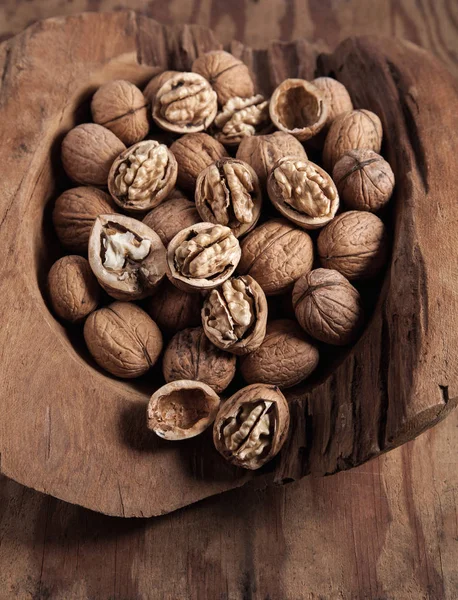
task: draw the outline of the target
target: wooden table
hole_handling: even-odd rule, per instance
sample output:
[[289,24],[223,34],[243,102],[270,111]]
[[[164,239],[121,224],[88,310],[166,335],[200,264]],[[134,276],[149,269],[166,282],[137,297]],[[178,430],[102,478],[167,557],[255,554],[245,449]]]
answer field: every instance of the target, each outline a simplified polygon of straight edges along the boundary
[[[458,445],[458,410],[448,419],[413,442],[352,471],[324,479],[309,478],[282,488],[262,490],[242,488],[163,517],[149,520],[123,520],[98,515],[32,491],[0,476],[0,599],[159,599],[310,600],[327,599],[454,600],[458,597],[458,475],[456,452]],[[165,22],[194,22],[214,28],[224,42],[235,37],[260,48],[267,38],[289,39],[301,36],[332,46],[350,34],[381,33],[405,37],[435,52],[458,76],[458,3],[454,0],[176,0],[145,2],[133,0],[127,5]],[[115,0],[37,0],[21,1],[5,0],[0,3],[0,39],[5,39],[38,18],[90,10],[107,10],[121,6]]]

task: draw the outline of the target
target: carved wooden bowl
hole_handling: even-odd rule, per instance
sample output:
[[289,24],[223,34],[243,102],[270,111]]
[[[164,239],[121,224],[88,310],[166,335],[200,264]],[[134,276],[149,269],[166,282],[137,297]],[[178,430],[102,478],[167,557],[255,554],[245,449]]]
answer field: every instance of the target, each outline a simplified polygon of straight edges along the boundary
[[254,51],[236,42],[229,49],[250,65],[262,90],[268,93],[286,77],[312,78],[317,74],[330,74],[347,85],[356,107],[370,108],[380,116],[385,132],[384,153],[395,171],[397,184],[390,222],[393,244],[392,256],[369,324],[356,346],[337,357],[313,384],[290,393],[293,427],[283,453],[259,475],[228,467],[212,447],[209,435],[178,444],[163,441],[145,429],[145,407],[157,373],[139,383],[119,381],[96,369],[77,333],[62,327],[49,311],[45,290],[46,273],[60,251],[51,226],[50,212],[54,198],[69,183],[62,174],[59,153],[62,136],[75,124],[89,119],[89,98],[100,83],[122,77],[143,85],[158,69],[188,70],[197,53],[220,47],[212,32],[196,27],[168,28],[132,12],[88,14],[40,22],[0,47],[2,74],[0,96],[1,161],[0,234],[1,255],[0,334],[0,471],[23,484],[103,513],[127,516],[159,515],[253,480],[283,483],[311,473],[329,474],[357,465],[411,439],[443,418],[458,402],[458,171],[457,167],[458,86],[443,66],[417,46],[396,40],[359,38],[347,39],[333,54],[322,56],[303,39],[293,43],[271,43],[266,50]]

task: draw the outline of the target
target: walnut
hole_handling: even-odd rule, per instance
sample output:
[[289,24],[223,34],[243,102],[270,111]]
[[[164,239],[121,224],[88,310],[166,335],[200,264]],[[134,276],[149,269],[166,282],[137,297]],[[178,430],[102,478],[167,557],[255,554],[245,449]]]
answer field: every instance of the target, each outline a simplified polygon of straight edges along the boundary
[[196,224],[202,220],[196,208],[195,203],[189,200],[177,190],[176,190],[168,196],[167,200],[152,210],[144,217],[143,222],[157,233],[166,247],[172,238],[181,230]]
[[154,321],[140,308],[134,304],[126,302],[114,302],[108,306],[91,313],[85,323],[84,330],[84,337],[89,351],[99,366],[117,377],[126,378],[134,378],[143,375],[155,364],[162,350],[162,335]]
[[388,246],[387,237],[384,224],[379,218],[371,213],[359,211],[350,211],[341,214],[328,224],[321,232],[318,238],[318,252],[322,266],[329,269],[335,269],[350,280],[367,279],[376,275],[383,267],[386,261]]
[[144,139],[149,131],[149,124],[147,106],[147,101],[138,87],[129,81],[121,80],[115,80],[102,85],[93,96],[91,104],[91,111],[94,122],[104,126],[114,133],[122,142],[129,146]]
[[229,99],[222,109],[217,115],[214,122],[215,138],[224,144],[229,145],[238,145],[245,137],[252,136],[266,129],[270,122],[269,113],[269,101],[265,99],[262,95],[257,95],[250,98],[244,98],[236,97]]
[[110,295],[119,300],[133,300],[140,299],[152,294],[163,278],[166,270],[166,255],[164,246],[156,233],[141,222],[126,216],[125,215],[101,215],[96,218],[89,241],[89,263],[100,284]]
[[195,73],[179,73],[167,79],[156,93],[153,109],[153,118],[156,123],[165,130],[180,133],[198,132],[208,128],[215,118],[217,111],[217,96],[206,79]]
[[165,351],[163,359],[163,372],[166,382],[184,379],[190,379],[203,382],[211,387],[218,395],[227,387],[234,377],[236,369],[236,357],[219,349],[207,338],[202,327],[183,329],[172,338]]
[[313,244],[309,235],[304,231],[295,227],[283,219],[274,219],[264,223],[248,234],[241,244],[242,255],[238,267],[239,273],[252,276],[256,280],[267,295],[277,295],[291,290],[295,281],[302,275],[310,271],[313,263]]
[[255,227],[261,212],[262,196],[257,175],[249,165],[240,160],[231,158],[223,158],[209,166],[201,172],[197,179],[195,195],[195,203],[202,220],[229,226],[236,237],[240,237]]
[[158,91],[167,80],[171,78],[171,77],[180,73],[179,71],[166,70],[154,76],[149,82],[143,91],[143,94],[149,104],[152,105],[154,104],[155,98]]
[[222,405],[216,417],[213,429],[213,435],[214,445],[224,458],[236,466],[254,470],[259,468],[276,456],[287,438],[290,420],[289,408],[286,399],[276,386],[256,383],[239,390]]
[[192,294],[179,289],[173,285],[166,279],[148,300],[146,310],[158,325],[163,333],[167,335],[172,335],[183,329],[190,327],[197,327],[201,322],[201,312],[202,300],[199,294]]
[[108,129],[95,123],[80,124],[69,131],[62,142],[61,155],[63,166],[68,176],[77,183],[87,185],[106,186],[109,172],[114,159],[126,148],[122,141]]
[[268,311],[266,298],[262,289],[256,281],[250,276],[240,276],[228,280],[219,288],[211,291],[205,300],[202,310],[202,323],[206,335],[214,344],[223,350],[238,355],[246,354],[253,351],[259,347],[263,340],[265,335]]
[[347,89],[342,83],[330,77],[318,77],[310,82],[321,91],[328,108],[328,114],[324,129],[327,130],[335,118],[342,113],[354,110],[353,109],[353,104]]
[[152,396],[148,404],[147,413],[147,427],[163,439],[172,440],[181,440],[191,438],[200,434],[213,423],[220,405],[219,397],[212,388],[202,382],[189,380],[179,380],[167,384],[158,389]]
[[330,175],[319,166],[307,160],[291,156],[287,156],[277,161],[268,178],[267,187],[269,196],[273,204],[281,214],[304,229],[313,229],[320,228],[334,218],[339,206],[339,196],[335,185]]
[[314,136],[325,126],[328,115],[328,107],[323,94],[318,88],[308,81],[301,79],[286,79],[276,89],[272,95],[269,109],[271,120],[279,130],[291,134],[299,140],[304,141]]
[[256,351],[241,358],[240,369],[243,377],[248,384],[257,382],[276,385],[283,389],[291,387],[306,379],[314,371],[318,364],[319,358],[319,351],[309,340],[296,322],[288,319],[270,321],[267,325],[266,335],[262,344]]
[[217,94],[219,104],[224,105],[233,97],[247,98],[254,96],[254,84],[247,66],[242,62],[229,53],[221,50],[218,50],[209,52],[198,57],[194,62],[192,66],[192,71],[201,75],[207,79]]
[[72,322],[82,321],[86,316],[96,309],[100,298],[100,288],[87,260],[80,256],[70,255],[59,259],[53,265],[48,275],[48,289],[52,307],[54,311],[60,318]]
[[60,241],[69,251],[80,253],[87,253],[89,237],[95,218],[101,214],[108,214],[117,212],[117,207],[110,196],[100,189],[89,187],[78,187],[65,191],[57,198],[52,216],[55,230]]
[[359,109],[344,113],[335,118],[329,129],[324,146],[323,153],[323,161],[325,169],[331,172],[336,163],[347,151],[355,149],[368,149],[380,152],[383,134],[382,125],[378,116],[369,110]]
[[173,284],[186,291],[195,291],[213,289],[222,283],[232,275],[240,259],[240,245],[230,229],[225,226],[204,222],[187,228],[178,233],[170,242],[167,249],[167,259],[170,277]]
[[361,298],[359,293],[344,276],[335,270],[319,268],[300,278],[294,286],[292,299],[296,317],[300,325],[309,335],[322,342],[334,345],[345,345],[354,341],[360,333],[363,320],[363,310]]
[[108,185],[110,193],[117,204],[127,210],[134,212],[144,212],[153,208],[164,201],[175,185],[177,176],[177,164],[173,155],[165,145],[153,140],[140,142],[124,151],[114,160],[108,176]]
[[268,176],[275,163],[284,156],[294,156],[307,160],[307,155],[301,143],[293,136],[287,133],[278,131],[272,134],[247,137],[242,140],[237,151],[236,158],[249,164],[254,170],[258,176],[262,188],[265,188]]
[[333,177],[342,200],[348,209],[376,212],[382,208],[390,200],[395,183],[394,174],[388,162],[381,156],[372,150],[362,149],[347,151],[337,162],[333,171]]

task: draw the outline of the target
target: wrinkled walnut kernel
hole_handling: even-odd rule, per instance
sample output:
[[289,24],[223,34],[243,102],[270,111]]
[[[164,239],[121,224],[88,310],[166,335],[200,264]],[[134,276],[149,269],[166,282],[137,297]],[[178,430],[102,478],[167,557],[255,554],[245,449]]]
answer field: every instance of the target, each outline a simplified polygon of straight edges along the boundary
[[255,135],[257,133],[268,124],[270,120],[269,113],[269,101],[264,99],[263,95],[257,95],[250,98],[243,98],[237,97],[231,98],[217,115],[214,122],[216,139],[226,145],[236,145],[240,143],[243,138]]

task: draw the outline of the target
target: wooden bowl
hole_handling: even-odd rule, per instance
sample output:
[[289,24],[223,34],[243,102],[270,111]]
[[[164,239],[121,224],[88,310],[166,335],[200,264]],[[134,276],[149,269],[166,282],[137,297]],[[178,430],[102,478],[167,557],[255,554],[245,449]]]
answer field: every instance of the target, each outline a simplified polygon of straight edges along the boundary
[[163,441],[145,429],[145,409],[156,375],[138,384],[116,380],[98,370],[90,359],[78,333],[60,326],[49,310],[45,287],[47,270],[60,253],[51,225],[50,213],[55,196],[69,183],[62,174],[59,149],[64,134],[77,123],[90,119],[89,100],[98,85],[115,78],[125,78],[142,85],[159,69],[187,70],[198,53],[221,47],[210,31],[190,25],[171,29],[133,12],[91,13],[40,22],[0,46],[2,77],[0,104],[2,191],[0,203],[1,284],[0,455],[0,472],[28,486],[106,514],[129,516],[159,515],[250,481],[286,482],[310,473],[329,474],[355,466],[409,440],[444,417],[458,402],[458,217],[456,157],[458,153],[458,89],[445,68],[419,47],[397,40],[360,37],[346,40],[333,54],[322,56],[303,39],[293,43],[271,43],[266,50],[254,51],[235,41],[230,49],[250,66],[265,93],[287,77],[313,78],[317,74],[330,74],[347,85],[356,106],[371,109],[381,117],[385,133],[384,153],[395,171],[397,186],[392,211],[393,254],[371,320],[358,343],[338,360],[325,380],[290,393],[293,426],[286,448],[263,474],[246,473],[226,465],[211,446],[211,435],[176,444]]

